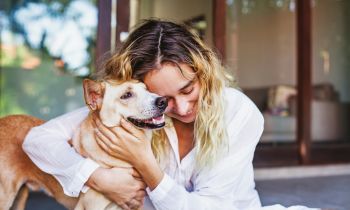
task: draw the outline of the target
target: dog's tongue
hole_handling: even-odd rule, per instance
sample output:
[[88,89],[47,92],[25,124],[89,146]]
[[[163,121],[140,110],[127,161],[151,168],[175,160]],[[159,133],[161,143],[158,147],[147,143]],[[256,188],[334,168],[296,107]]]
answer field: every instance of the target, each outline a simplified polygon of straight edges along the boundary
[[153,118],[153,120],[158,120],[156,121],[160,120],[163,120],[164,116],[165,115],[163,115]]
[[153,118],[146,120],[146,123],[159,124],[164,122],[164,115],[161,115],[161,116]]

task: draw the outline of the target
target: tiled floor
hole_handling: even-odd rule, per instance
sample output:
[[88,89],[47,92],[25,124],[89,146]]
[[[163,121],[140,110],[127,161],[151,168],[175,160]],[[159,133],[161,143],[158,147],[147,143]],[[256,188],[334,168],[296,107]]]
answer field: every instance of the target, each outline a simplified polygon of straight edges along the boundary
[[[285,206],[296,205],[305,205],[311,207],[319,207],[337,210],[350,210],[350,175],[344,175],[342,176],[321,177],[311,178],[285,179],[261,181],[257,181],[256,185],[262,201],[263,205],[269,205],[278,203]],[[31,193],[26,210],[64,210],[65,209],[46,196],[40,193]]]

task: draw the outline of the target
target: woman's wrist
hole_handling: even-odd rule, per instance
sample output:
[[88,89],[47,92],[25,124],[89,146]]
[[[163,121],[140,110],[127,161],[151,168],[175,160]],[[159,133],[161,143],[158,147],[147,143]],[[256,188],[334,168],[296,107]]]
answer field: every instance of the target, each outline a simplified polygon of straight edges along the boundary
[[103,173],[105,169],[101,167],[98,167],[91,175],[88,179],[85,184],[89,187],[97,191],[100,191],[101,190],[98,183],[99,178],[103,177]]
[[159,184],[163,178],[164,174],[165,173],[161,170],[157,161],[154,157],[153,154],[152,156],[144,159],[145,160],[139,163],[139,164],[134,166],[138,172],[139,172],[147,186],[152,190],[156,188]]

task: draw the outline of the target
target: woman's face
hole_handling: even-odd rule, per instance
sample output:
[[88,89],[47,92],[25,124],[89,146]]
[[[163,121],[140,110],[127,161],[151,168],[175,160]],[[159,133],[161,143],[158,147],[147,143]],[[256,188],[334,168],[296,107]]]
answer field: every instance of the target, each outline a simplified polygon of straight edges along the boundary
[[[148,90],[161,96],[167,97],[168,101],[168,106],[165,112],[168,116],[176,119],[184,123],[191,123],[195,120],[197,112],[197,104],[199,96],[200,86],[198,80],[191,67],[185,64],[180,64],[181,71],[176,65],[170,63],[166,63],[161,65],[161,69],[155,69],[146,74],[144,81],[148,89]],[[181,69],[183,72],[182,74]]]

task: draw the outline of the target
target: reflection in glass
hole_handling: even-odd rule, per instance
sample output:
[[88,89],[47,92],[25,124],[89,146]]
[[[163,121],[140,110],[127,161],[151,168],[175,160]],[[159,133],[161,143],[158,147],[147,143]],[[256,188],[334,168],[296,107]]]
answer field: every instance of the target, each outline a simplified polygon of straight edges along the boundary
[[314,142],[334,143],[349,142],[350,134],[349,128],[350,122],[350,62],[349,58],[350,54],[350,25],[349,27],[350,16],[348,12],[350,8],[350,2],[346,0],[331,1],[329,0],[319,0],[313,9],[312,14],[313,51],[312,53],[313,57],[312,86],[313,93],[312,104],[312,128],[311,137]]
[[273,143],[296,142],[296,114],[295,110],[296,104],[296,70],[295,49],[296,44],[295,14],[295,0],[227,0],[226,43],[226,58],[228,66],[237,77],[239,86],[247,96],[251,98],[263,114],[265,119],[264,131],[260,142]]

